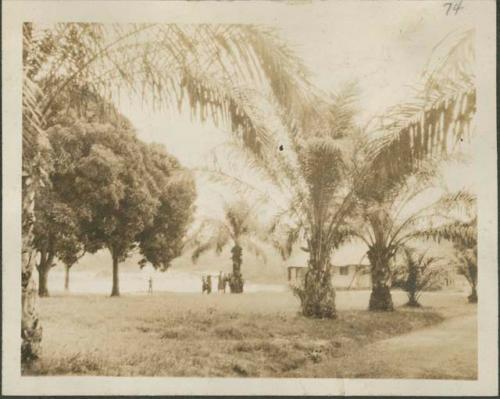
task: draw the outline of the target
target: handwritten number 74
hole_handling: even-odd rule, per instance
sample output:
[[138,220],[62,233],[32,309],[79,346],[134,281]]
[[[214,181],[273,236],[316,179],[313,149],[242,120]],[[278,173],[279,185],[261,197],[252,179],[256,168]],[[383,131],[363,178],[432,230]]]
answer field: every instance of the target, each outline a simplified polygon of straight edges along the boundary
[[455,16],[459,11],[463,9],[464,7],[462,6],[463,0],[458,0],[460,1],[452,2],[448,2],[443,4],[444,7],[448,7],[446,9],[446,15],[449,15],[451,11],[455,11]]

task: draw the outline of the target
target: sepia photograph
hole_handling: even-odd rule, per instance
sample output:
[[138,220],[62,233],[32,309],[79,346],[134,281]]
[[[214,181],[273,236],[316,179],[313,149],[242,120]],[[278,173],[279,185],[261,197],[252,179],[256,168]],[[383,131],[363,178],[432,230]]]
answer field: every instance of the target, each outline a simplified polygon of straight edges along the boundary
[[[13,17],[3,29],[4,70],[3,85],[5,119],[3,158],[15,172],[4,182],[3,339],[3,375],[15,376],[21,385],[8,390],[21,393],[22,385],[33,394],[90,393],[82,382],[78,391],[63,390],[64,378],[102,377],[134,384],[134,378],[159,377],[152,381],[183,381],[180,387],[155,393],[255,393],[282,394],[287,391],[244,388],[250,381],[322,383],[326,393],[498,394],[498,324],[495,59],[495,1],[431,1],[233,2],[67,2],[7,1],[4,8]],[[220,384],[204,391],[190,387],[190,380]],[[94,384],[92,394],[137,393],[133,390],[102,390]],[[320,392],[305,385],[294,394]],[[365,381],[361,388],[347,388],[351,382]],[[6,335],[13,331],[14,339],[6,345]]]

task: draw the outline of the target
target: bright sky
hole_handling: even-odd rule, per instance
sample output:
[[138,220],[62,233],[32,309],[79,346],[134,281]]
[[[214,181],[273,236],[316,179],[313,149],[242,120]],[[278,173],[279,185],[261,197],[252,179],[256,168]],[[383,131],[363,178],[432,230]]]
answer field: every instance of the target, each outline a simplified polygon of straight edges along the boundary
[[[330,2],[327,14],[323,8],[313,7],[308,19],[304,16],[301,8],[292,6],[286,8],[287,15],[281,19],[273,18],[262,22],[274,27],[303,60],[311,72],[314,82],[324,90],[334,91],[348,81],[357,80],[361,89],[360,104],[360,121],[366,121],[369,117],[406,98],[410,93],[409,85],[416,82],[437,42],[450,32],[458,28],[467,27],[467,22],[459,16],[446,18],[440,2],[419,2],[427,5],[411,2],[365,2],[361,5],[356,2]],[[187,166],[194,167],[200,165],[208,149],[224,141],[226,133],[218,131],[213,125],[192,123],[187,115],[166,115],[162,113],[150,113],[138,103],[129,104],[125,99],[120,106],[121,110],[133,121],[142,140],[161,142]]]

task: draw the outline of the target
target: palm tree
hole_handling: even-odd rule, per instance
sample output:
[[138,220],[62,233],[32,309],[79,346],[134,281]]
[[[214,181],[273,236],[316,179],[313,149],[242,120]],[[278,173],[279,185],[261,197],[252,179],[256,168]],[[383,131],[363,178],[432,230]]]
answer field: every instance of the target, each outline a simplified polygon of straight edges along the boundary
[[458,263],[457,272],[465,277],[471,287],[471,293],[468,298],[470,303],[477,303],[478,299],[477,288],[477,276],[478,272],[477,257],[477,217],[476,198],[472,193],[464,192],[452,203],[449,206],[459,211],[460,215],[453,220],[438,226],[418,231],[415,235],[421,238],[431,239],[438,242],[442,240],[450,241],[454,245],[456,253],[456,259]]
[[390,265],[396,254],[412,241],[422,237],[422,232],[432,226],[440,226],[452,219],[451,212],[458,202],[467,197],[468,193],[462,191],[456,192],[449,192],[443,189],[439,189],[436,182],[438,174],[433,162],[427,161],[425,168],[422,164],[419,171],[407,176],[397,184],[393,181],[388,185],[379,185],[375,187],[368,185],[357,187],[357,205],[356,214],[352,219],[352,235],[363,241],[368,248],[367,254],[371,267],[372,289],[369,304],[369,310],[389,311],[394,309],[390,290],[391,284],[391,270]]
[[250,117],[251,105],[246,97],[241,94],[240,87],[256,86],[270,93],[286,111],[288,125],[295,125],[303,114],[316,115],[315,108],[307,106],[316,95],[310,88],[305,68],[273,32],[255,26],[247,25],[105,24],[83,23],[60,23],[44,27],[25,22],[23,26],[23,68],[24,72],[23,93],[23,245],[22,268],[23,306],[22,329],[22,362],[27,365],[39,356],[41,329],[38,319],[34,275],[34,250],[32,244],[32,225],[36,186],[39,180],[40,146],[44,141],[44,133],[58,114],[66,111],[56,106],[60,97],[68,98],[66,109],[75,108],[85,117],[88,92],[109,99],[119,98],[123,92],[138,96],[156,108],[171,109],[190,109],[192,116],[202,120],[211,119],[218,125],[238,134],[247,147],[258,154],[270,132],[259,121]]
[[33,237],[35,202],[35,194],[38,184],[43,178],[43,158],[39,156],[48,140],[42,127],[38,98],[40,94],[40,90],[33,78],[35,68],[29,58],[33,43],[31,30],[29,25],[23,25],[23,95],[22,99],[23,115],[23,151],[22,174],[22,305],[21,339],[22,337],[21,355],[22,365],[29,364],[40,356],[42,332],[37,306],[37,291],[34,273],[35,267],[36,250],[33,245]]
[[403,249],[405,265],[403,267],[402,274],[404,279],[403,288],[406,292],[408,296],[408,301],[406,306],[413,307],[421,307],[419,301],[422,291],[428,288],[439,278],[442,273],[442,269],[433,266],[439,259],[431,256],[427,256],[427,251],[423,251],[418,253],[416,249],[405,246]]
[[[293,249],[298,245],[309,254],[308,267],[303,283],[294,290],[300,301],[303,315],[310,317],[331,318],[336,317],[335,296],[329,266],[332,252],[348,238],[347,218],[354,205],[353,179],[361,178],[350,173],[350,151],[354,141],[349,135],[353,135],[353,87],[333,97],[330,102],[319,104],[333,118],[325,125],[309,121],[308,130],[300,131],[290,129],[280,121],[280,117],[269,112],[261,117],[271,126],[275,126],[275,134],[269,138],[269,145],[257,156],[239,143],[226,144],[215,151],[212,164],[202,170],[216,182],[228,185],[246,195],[255,195],[267,205],[266,209],[273,209],[269,230],[273,243],[284,259],[290,257]],[[242,177],[249,170],[254,174],[257,181],[270,183],[269,191],[264,191]],[[269,104],[265,109],[272,110],[274,104]]]
[[[268,178],[287,199],[287,203],[279,213],[276,225],[280,225],[282,239],[279,246],[283,255],[287,256],[294,244],[301,239],[308,244],[304,247],[311,255],[312,264],[317,264],[319,252],[321,260],[317,270],[325,270],[333,250],[352,234],[363,238],[368,245],[374,284],[370,309],[393,309],[388,283],[389,271],[388,265],[398,246],[413,238],[417,221],[430,217],[431,208],[421,209],[398,223],[385,208],[402,207],[417,194],[408,183],[408,177],[422,168],[429,158],[453,152],[455,146],[472,133],[475,110],[475,90],[473,70],[473,31],[466,31],[443,42],[434,51],[444,53],[437,63],[432,60],[424,73],[423,84],[414,101],[396,106],[378,120],[378,126],[366,128],[376,135],[362,150],[367,152],[359,167],[347,172],[350,168],[343,168],[344,182],[331,191],[322,184],[314,186],[309,178],[322,182],[330,173],[330,164],[323,161],[317,164],[306,161],[308,145],[326,148],[330,143],[314,143],[306,136],[316,136],[319,141],[324,140],[326,131],[334,132],[329,136],[337,139],[341,124],[352,119],[351,107],[339,107],[340,101],[336,104],[341,113],[331,112],[332,118],[317,124],[307,118],[307,128],[298,133],[293,128],[275,136],[268,149],[285,148],[283,153],[270,152],[258,158],[248,153],[247,163]],[[334,315],[334,295],[325,271],[306,281],[325,281],[324,289],[312,288],[310,296],[304,294],[307,290],[299,291],[304,314]],[[240,178],[230,176],[216,165],[215,169],[220,178],[228,180],[240,187],[246,185]],[[355,203],[358,210],[355,227],[364,226],[367,231],[349,228],[346,223]],[[325,114],[331,102],[318,107]],[[316,166],[316,172],[307,176],[306,170],[312,171],[311,164]],[[339,153],[345,152],[345,140],[339,148]],[[331,304],[322,310],[321,302]],[[351,121],[347,130],[354,130]],[[406,201],[400,191],[408,196]]]
[[390,228],[394,222],[386,211],[387,207],[391,208],[397,202],[398,190],[405,185],[407,178],[417,171],[431,159],[441,159],[460,150],[461,143],[465,143],[474,132],[474,118],[476,110],[476,92],[474,74],[474,31],[470,30],[449,36],[436,47],[423,76],[422,84],[413,101],[395,106],[382,116],[373,119],[373,124],[366,129],[376,136],[365,148],[368,155],[364,161],[370,166],[363,169],[370,172],[363,183],[364,187],[358,191],[358,196],[364,205],[364,226],[368,226],[368,230],[360,234],[369,247],[368,256],[372,265],[372,280],[373,286],[369,308],[373,310],[393,310],[388,282],[389,272],[388,264],[398,247],[393,244],[403,242],[411,237],[411,228],[406,234],[402,232],[412,224],[412,218],[398,229]]
[[477,254],[477,247],[472,249],[463,250],[459,253],[458,258],[460,262],[457,271],[465,277],[471,287],[471,293],[468,297],[469,303],[477,303],[478,301],[477,287],[478,277]]
[[195,247],[192,256],[193,263],[205,252],[212,249],[219,255],[226,246],[231,244],[232,274],[229,281],[230,287],[232,293],[243,293],[244,282],[241,270],[242,262],[243,248],[260,257],[265,263],[266,259],[265,252],[256,241],[263,240],[262,230],[257,222],[257,217],[254,208],[250,207],[247,202],[243,200],[224,204],[224,219],[205,219],[195,234],[191,245]]

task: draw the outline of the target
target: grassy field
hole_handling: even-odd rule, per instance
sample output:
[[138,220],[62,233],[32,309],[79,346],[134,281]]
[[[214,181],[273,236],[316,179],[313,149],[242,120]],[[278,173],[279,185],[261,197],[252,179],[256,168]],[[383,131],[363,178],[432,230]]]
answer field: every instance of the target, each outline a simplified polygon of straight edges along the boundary
[[[476,308],[465,304],[465,296],[455,294],[428,294],[423,298],[424,308],[415,310],[402,307],[391,313],[371,313],[364,310],[368,300],[368,292],[338,292],[339,317],[335,320],[311,320],[298,315],[298,301],[289,293],[262,292],[242,295],[158,294],[152,296],[126,295],[116,298],[94,295],[58,295],[40,300],[44,332],[43,345],[43,357],[34,368],[24,374],[51,375],[161,376],[304,377],[339,377],[353,375],[363,350],[378,342],[430,326],[438,326],[445,318],[467,316]],[[396,305],[404,304],[404,294],[395,291],[394,298]],[[376,360],[384,361],[382,351]]]

